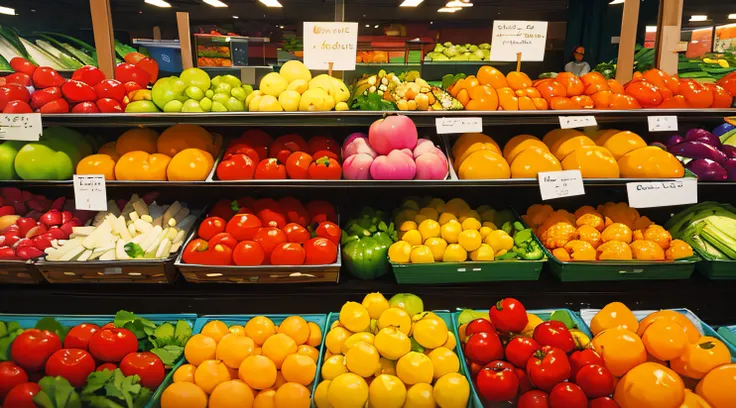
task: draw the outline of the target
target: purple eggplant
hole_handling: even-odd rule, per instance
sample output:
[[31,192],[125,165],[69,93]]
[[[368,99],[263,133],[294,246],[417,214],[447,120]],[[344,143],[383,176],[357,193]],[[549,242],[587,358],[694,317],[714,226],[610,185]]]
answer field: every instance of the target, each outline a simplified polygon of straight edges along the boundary
[[712,132],[715,136],[719,137],[724,134],[736,128],[735,126],[728,123],[724,123],[715,128]]
[[727,172],[729,181],[736,181],[736,158],[728,158],[723,165]]
[[666,145],[668,148],[675,145],[686,141],[685,138],[679,135],[675,134],[675,135],[670,136],[667,141]]
[[720,149],[721,143],[719,138],[711,133],[704,129],[690,129],[686,134],[685,139],[688,141],[699,141],[713,146]]
[[686,157],[696,159],[709,159],[722,164],[727,158],[726,154],[715,147],[709,144],[704,143],[700,141],[687,141],[673,146],[669,147],[669,152],[677,156]]
[[722,145],[720,150],[725,153],[728,158],[736,158],[736,146],[729,145],[723,144],[725,145]]
[[725,169],[718,163],[712,160],[700,158],[690,161],[686,166],[686,168],[696,174],[699,180],[708,181],[723,181],[728,179],[728,175]]

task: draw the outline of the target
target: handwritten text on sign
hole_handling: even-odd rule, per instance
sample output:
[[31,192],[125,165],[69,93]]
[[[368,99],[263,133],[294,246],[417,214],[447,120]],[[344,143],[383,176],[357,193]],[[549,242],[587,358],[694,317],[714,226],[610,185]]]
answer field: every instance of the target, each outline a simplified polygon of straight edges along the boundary
[[482,117],[456,117],[454,118],[436,118],[436,128],[437,134],[450,134],[473,133],[479,133],[483,132]]
[[597,126],[597,122],[594,116],[559,116],[560,125],[561,129],[569,129],[589,127],[593,127]]
[[35,141],[40,139],[42,128],[41,113],[31,113],[29,114],[0,114],[0,140]]
[[357,49],[357,43],[358,23],[342,22],[304,22],[304,62],[308,69],[329,70],[329,63],[333,63],[333,70],[355,70],[355,65]]
[[493,22],[493,28],[490,61],[517,61],[517,53],[522,53],[521,57],[523,61],[543,61],[545,53],[548,23],[536,21],[513,21],[497,20]]
[[567,170],[565,171],[541,172],[538,173],[539,186],[542,200],[547,200],[580,195],[584,195],[585,193],[581,172],[578,170]]
[[73,182],[75,201],[75,209],[79,210],[102,211],[107,211],[107,206],[106,187],[104,175],[74,175]]
[[680,180],[673,180],[653,182],[639,182],[627,183],[627,189],[629,204],[632,208],[647,208],[691,204],[698,203],[697,188],[697,179],[693,178],[684,178]]
[[678,120],[677,116],[648,116],[648,123],[649,131],[652,132],[678,131]]

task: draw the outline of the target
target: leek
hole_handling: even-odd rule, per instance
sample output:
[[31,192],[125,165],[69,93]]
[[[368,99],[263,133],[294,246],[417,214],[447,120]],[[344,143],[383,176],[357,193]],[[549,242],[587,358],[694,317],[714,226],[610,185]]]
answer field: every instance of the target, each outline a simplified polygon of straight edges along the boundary
[[9,62],[1,55],[0,56],[0,70],[7,71],[8,71],[12,70],[10,64],[9,66]]
[[62,70],[67,68],[59,59],[37,46],[31,42],[21,37],[18,37],[31,56],[39,65],[44,66],[48,66],[57,70]]
[[39,34],[39,37],[47,41],[55,47],[68,53],[78,60],[83,64],[88,65],[97,66],[97,60],[84,52],[79,50],[75,48],[71,45],[66,43],[62,43],[57,40],[49,35],[45,34]]
[[0,26],[0,37],[6,41],[11,48],[15,49],[16,54],[11,57],[20,56],[33,63],[38,65],[28,52],[20,40],[16,33],[6,27]]
[[57,58],[67,69],[78,69],[84,65],[73,57],[61,50],[55,47],[45,40],[37,39],[35,42],[38,47]]

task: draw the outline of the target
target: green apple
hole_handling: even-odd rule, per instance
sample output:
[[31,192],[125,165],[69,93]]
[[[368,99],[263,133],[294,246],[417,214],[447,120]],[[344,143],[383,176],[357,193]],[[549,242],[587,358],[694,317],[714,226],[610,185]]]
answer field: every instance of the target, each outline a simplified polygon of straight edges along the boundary
[[184,103],[181,112],[203,112],[203,110],[200,106],[198,101],[191,99],[190,99],[185,102]]
[[57,150],[63,150],[67,152],[73,160],[75,165],[83,157],[89,156],[94,153],[93,148],[83,134],[75,130],[64,127],[47,127],[42,134],[41,141],[55,141],[57,140],[66,142],[58,146]]
[[214,112],[227,112],[228,110],[222,103],[215,101],[213,103],[212,101],[212,106],[211,111]]
[[224,105],[230,112],[237,112],[244,111],[245,109],[244,104],[239,100],[233,97],[230,97],[226,102]]
[[154,102],[145,100],[139,100],[141,101],[136,101],[129,103],[126,107],[125,112],[141,113],[145,113],[160,112],[157,106]]
[[214,95],[214,91],[210,89],[208,89],[205,93],[205,97],[206,97],[211,99]]
[[74,166],[71,159],[65,152],[56,150],[49,146],[47,142],[35,142],[27,144],[21,148],[15,158],[15,169],[19,177],[25,180],[63,180],[70,179],[74,171]]
[[188,68],[182,72],[180,77],[183,82],[188,86],[196,86],[202,89],[210,89],[210,78],[208,74],[203,70],[199,68]]
[[161,110],[170,101],[175,99],[184,102],[189,98],[184,93],[188,85],[178,77],[173,76],[159,79],[154,85],[151,92],[153,101]]
[[244,102],[247,96],[246,92],[243,88],[239,87],[234,87],[229,94],[242,102]]
[[240,87],[242,84],[241,80],[233,75],[227,74],[229,75],[226,75],[222,76],[222,80],[224,83],[228,83],[230,85],[234,88],[236,87]]
[[211,99],[215,102],[219,102],[220,104],[225,105],[227,101],[230,97],[229,94],[224,94],[216,93]]
[[181,112],[182,106],[183,108],[183,104],[181,101],[177,100],[171,100],[163,107],[163,111],[168,113],[172,113]]
[[212,106],[213,102],[210,98],[204,98],[199,101],[200,106],[203,111],[207,112],[211,111]]
[[0,180],[14,180],[19,178],[14,167],[14,161],[18,152],[26,142],[14,141],[6,141],[0,145]]
[[205,93],[201,89],[196,86],[191,86],[186,88],[185,93],[190,99],[193,99],[198,101],[205,97]]
[[223,82],[214,88],[214,92],[217,94],[223,94],[230,95],[231,89],[232,91],[232,86],[227,83]]
[[222,76],[218,75],[211,79],[211,88],[213,88],[217,86],[221,83],[222,83]]

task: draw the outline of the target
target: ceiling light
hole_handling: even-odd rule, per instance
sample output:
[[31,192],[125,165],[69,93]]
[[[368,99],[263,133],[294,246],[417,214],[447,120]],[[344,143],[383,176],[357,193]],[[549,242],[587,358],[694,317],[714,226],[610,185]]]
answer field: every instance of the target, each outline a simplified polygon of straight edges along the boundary
[[473,4],[469,2],[465,2],[457,0],[452,0],[454,1],[449,1],[445,6],[445,8],[456,8],[471,7],[474,5]]
[[201,0],[205,3],[209,4],[210,6],[217,7],[228,7],[227,4],[226,4],[219,0]]
[[169,3],[163,0],[144,0],[145,3],[158,7],[166,8],[170,8],[171,6]]
[[238,19],[240,17],[236,16],[232,16],[234,20],[235,19]]
[[379,25],[375,25],[374,28],[377,28],[375,29],[379,28]]
[[424,1],[425,0],[404,0],[400,5],[399,7],[416,7]]
[[736,14],[729,14],[728,17],[729,20],[736,20]]
[[0,14],[12,15],[16,15],[15,10],[15,9],[7,7],[1,7],[0,5]]
[[277,0],[259,0],[261,3],[268,7],[275,8],[280,8],[282,7],[281,3]]
[[657,31],[657,26],[646,26],[645,28],[645,32],[648,33],[656,33]]
[[281,29],[284,29],[284,26],[282,25],[278,27]]
[[453,13],[461,9],[459,8],[453,8],[443,7],[439,9],[438,8],[438,12],[443,13]]
[[365,25],[366,28],[370,28],[370,25],[368,24]]
[[708,20],[708,16],[706,15],[691,15],[689,22],[699,22],[706,21]]
[[610,2],[609,5],[623,4],[626,1],[624,0],[614,0]]

